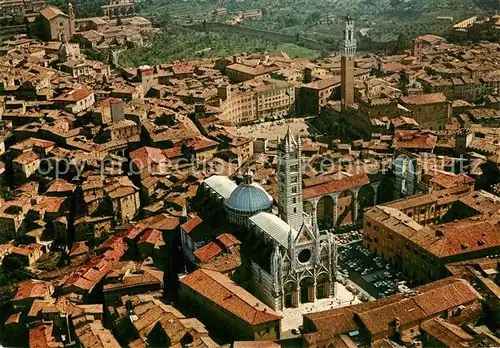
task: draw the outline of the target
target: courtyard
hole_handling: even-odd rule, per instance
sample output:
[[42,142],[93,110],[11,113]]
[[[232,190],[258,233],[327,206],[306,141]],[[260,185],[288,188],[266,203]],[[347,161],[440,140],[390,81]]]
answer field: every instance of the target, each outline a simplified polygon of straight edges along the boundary
[[228,127],[232,132],[240,136],[243,136],[257,138],[265,138],[269,140],[276,140],[278,136],[285,137],[289,127],[293,134],[299,134],[302,136],[306,136],[310,134],[310,127],[307,122],[307,118],[291,118],[289,119],[283,119],[275,121],[265,122],[252,125],[235,127]]
[[329,298],[319,299],[313,302],[305,303],[295,308],[287,308],[281,312],[283,316],[281,331],[282,331],[282,338],[289,338],[294,336],[291,332],[292,329],[297,329],[303,324],[303,314],[318,312],[330,309],[342,307],[360,303],[361,301],[341,283],[335,282],[336,294],[335,298]]

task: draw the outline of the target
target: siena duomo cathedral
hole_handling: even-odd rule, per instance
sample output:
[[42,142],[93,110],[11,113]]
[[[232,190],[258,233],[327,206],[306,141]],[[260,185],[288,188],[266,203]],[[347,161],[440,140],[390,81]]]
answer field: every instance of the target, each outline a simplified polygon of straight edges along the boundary
[[301,160],[301,144],[300,137],[296,138],[289,131],[284,139],[278,141],[278,216],[272,213],[273,201],[271,196],[258,184],[252,181],[252,172],[247,172],[242,183],[238,186],[226,176],[213,176],[205,180],[200,187],[201,193],[223,209],[230,223],[245,236],[242,240],[242,259],[251,271],[251,285],[260,299],[275,310],[293,307],[322,298],[333,297],[336,265],[336,249],[332,234],[328,232],[320,232],[313,215],[303,212]]

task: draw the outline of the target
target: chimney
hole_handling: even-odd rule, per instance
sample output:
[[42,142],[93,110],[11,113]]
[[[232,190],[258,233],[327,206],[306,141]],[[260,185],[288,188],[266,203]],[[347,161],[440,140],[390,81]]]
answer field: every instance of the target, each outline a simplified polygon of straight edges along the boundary
[[438,237],[444,237],[444,234],[442,230],[436,230],[435,232],[435,236]]

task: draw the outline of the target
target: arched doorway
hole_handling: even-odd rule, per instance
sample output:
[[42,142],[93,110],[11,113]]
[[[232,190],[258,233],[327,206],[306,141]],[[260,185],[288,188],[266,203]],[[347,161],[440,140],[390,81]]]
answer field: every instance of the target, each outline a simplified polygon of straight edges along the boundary
[[329,229],[334,227],[333,214],[333,207],[334,205],[333,198],[329,196],[324,196],[319,199],[317,206],[317,223],[321,230]]
[[324,273],[322,274],[321,274],[317,277],[316,296],[317,299],[320,299],[329,297],[330,293],[330,284],[328,274]]
[[348,191],[344,191],[338,196],[337,213],[337,226],[342,226],[353,222],[353,217],[352,206],[353,196],[352,192]]
[[315,297],[314,288],[314,280],[310,277],[306,277],[301,280],[299,286],[300,284],[300,303],[304,303],[313,302]]
[[285,284],[284,289],[284,299],[283,304],[284,308],[289,308],[296,307],[297,305],[296,299],[294,297],[296,289],[296,283],[294,282],[289,282]]

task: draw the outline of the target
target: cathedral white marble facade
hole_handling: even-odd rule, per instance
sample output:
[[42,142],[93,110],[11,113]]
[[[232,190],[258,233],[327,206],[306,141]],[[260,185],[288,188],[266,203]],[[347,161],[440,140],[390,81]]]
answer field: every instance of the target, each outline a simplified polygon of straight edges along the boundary
[[334,288],[336,264],[336,249],[332,234],[320,232],[312,216],[303,212],[301,162],[301,145],[300,138],[295,138],[289,131],[283,140],[279,140],[278,157],[278,216],[271,213],[272,199],[259,185],[252,182],[251,173],[247,173],[242,184],[235,188],[235,184],[226,177],[216,176],[210,177],[201,184],[201,189],[226,212],[229,222],[241,227],[245,232],[246,238],[242,240],[246,247],[251,270],[251,279],[252,287],[260,299],[275,310],[298,306],[302,303],[312,302],[319,298],[334,297]]

